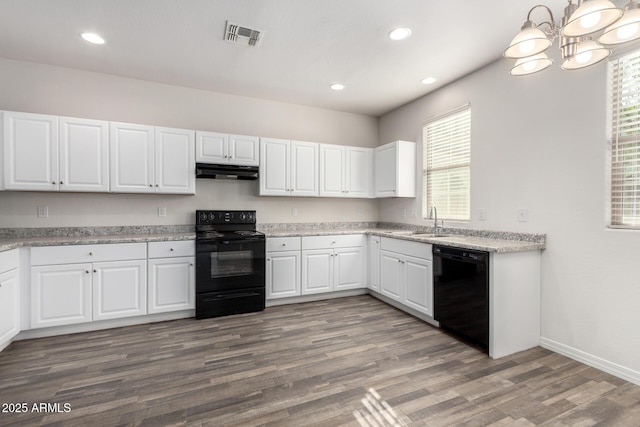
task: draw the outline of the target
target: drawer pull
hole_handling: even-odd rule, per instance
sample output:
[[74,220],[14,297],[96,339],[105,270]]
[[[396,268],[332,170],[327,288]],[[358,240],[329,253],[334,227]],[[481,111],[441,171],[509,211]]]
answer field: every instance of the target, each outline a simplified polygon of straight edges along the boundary
[[95,269],[92,271],[95,273],[97,273],[97,270]]
[[286,247],[286,243],[282,243],[283,248],[285,245]]
[[174,251],[174,248],[170,248],[170,251]]
[[85,271],[87,275],[88,274],[91,272],[88,270]]
[[89,255],[92,256],[93,256],[93,252],[89,252]]

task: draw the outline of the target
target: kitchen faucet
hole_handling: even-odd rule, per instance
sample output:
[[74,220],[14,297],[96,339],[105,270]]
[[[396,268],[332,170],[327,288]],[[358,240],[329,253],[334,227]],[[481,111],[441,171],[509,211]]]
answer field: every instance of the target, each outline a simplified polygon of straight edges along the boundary
[[434,232],[435,234],[439,234],[440,232],[438,226],[437,210],[436,206],[432,206],[431,209],[429,217],[429,219],[434,219]]

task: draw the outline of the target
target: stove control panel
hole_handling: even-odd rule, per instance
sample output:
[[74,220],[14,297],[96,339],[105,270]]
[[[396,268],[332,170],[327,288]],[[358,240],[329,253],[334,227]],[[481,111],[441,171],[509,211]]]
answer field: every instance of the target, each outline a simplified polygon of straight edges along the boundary
[[196,210],[196,225],[231,224],[256,224],[256,211],[230,211],[208,210]]

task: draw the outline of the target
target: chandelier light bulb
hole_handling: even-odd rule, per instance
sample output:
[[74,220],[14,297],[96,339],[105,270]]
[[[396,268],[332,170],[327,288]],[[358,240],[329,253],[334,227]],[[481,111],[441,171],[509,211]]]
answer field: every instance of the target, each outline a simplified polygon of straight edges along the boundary
[[590,61],[593,55],[593,51],[586,51],[576,55],[575,58],[576,62],[580,64],[584,64]]
[[629,39],[638,33],[640,26],[638,23],[634,23],[619,28],[616,32],[616,34],[619,38],[624,40]]
[[533,71],[538,65],[538,61],[536,60],[531,60],[533,61],[529,61],[523,64],[522,67],[524,71],[529,72]]
[[581,27],[585,29],[590,29],[594,27],[600,22],[601,18],[601,13],[596,11],[596,12],[591,13],[583,17],[579,20]]
[[520,52],[526,55],[530,55],[533,50],[535,46],[535,42],[532,40],[527,40],[520,43],[519,48]]

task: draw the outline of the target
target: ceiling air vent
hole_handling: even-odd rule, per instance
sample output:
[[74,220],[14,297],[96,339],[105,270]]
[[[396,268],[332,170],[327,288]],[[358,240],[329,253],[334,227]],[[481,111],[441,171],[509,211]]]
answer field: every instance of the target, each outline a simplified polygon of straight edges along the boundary
[[263,31],[247,28],[227,21],[226,26],[224,40],[233,43],[248,46],[258,47],[263,36]]

